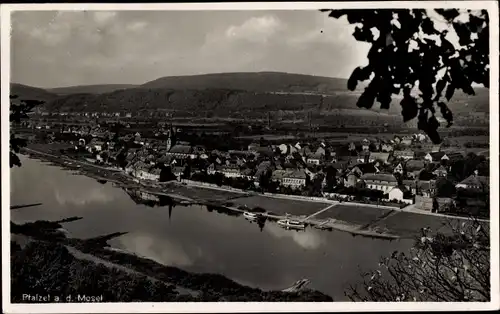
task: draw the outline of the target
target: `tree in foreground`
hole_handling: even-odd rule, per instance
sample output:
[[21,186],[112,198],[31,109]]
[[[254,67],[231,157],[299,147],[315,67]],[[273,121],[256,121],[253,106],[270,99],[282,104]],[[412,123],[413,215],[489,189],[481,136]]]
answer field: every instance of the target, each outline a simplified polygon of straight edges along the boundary
[[[43,101],[33,100],[25,100],[17,101],[19,96],[15,95],[10,95],[10,100],[9,117],[11,125],[18,125],[24,120],[29,119],[28,113],[36,106],[38,106],[44,103]],[[17,155],[20,151],[21,147],[25,147],[27,143],[25,139],[17,137],[15,133],[11,132],[9,144],[10,144],[9,157],[10,168],[17,166],[21,167],[21,161]]]
[[[440,143],[441,139],[437,131],[440,124],[436,115],[436,109],[440,111],[442,118],[447,121],[447,127],[453,124],[453,115],[447,104],[458,89],[469,95],[475,95],[473,83],[489,87],[489,18],[486,10],[475,12],[468,10],[460,11],[456,9],[437,9],[433,11],[421,9],[384,9],[380,10],[366,9],[333,10],[326,9],[321,11],[328,12],[330,17],[339,18],[345,15],[349,23],[357,25],[353,34],[357,41],[371,43],[368,55],[369,64],[364,67],[357,67],[352,73],[348,81],[348,89],[355,90],[359,81],[370,81],[357,102],[359,108],[371,108],[375,101],[379,102],[382,109],[389,109],[393,95],[403,94],[401,102],[403,120],[406,122],[418,117],[418,128],[426,133],[434,143]],[[448,32],[453,29],[460,41],[454,46],[449,40]],[[437,27],[435,20],[447,26]]]
[[489,232],[484,224],[474,220],[459,224],[449,223],[450,232],[445,234],[440,233],[430,236],[430,230],[422,230],[422,236],[416,243],[409,253],[395,252],[389,257],[381,260],[378,269],[362,274],[363,284],[348,287],[346,294],[352,301],[380,301],[384,302],[403,301],[419,301],[434,302],[439,301],[460,302],[469,301],[486,302],[490,300],[490,251]]

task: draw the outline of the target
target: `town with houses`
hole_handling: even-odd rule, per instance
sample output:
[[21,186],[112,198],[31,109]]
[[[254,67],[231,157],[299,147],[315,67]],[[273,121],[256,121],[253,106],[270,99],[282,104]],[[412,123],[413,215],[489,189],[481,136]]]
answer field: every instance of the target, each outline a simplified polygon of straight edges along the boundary
[[[487,208],[489,188],[489,162],[488,149],[477,153],[467,152],[463,149],[434,144],[422,133],[380,138],[372,136],[360,140],[341,143],[318,139],[293,142],[273,143],[263,140],[251,142],[246,148],[237,147],[224,151],[180,140],[183,130],[162,121],[153,135],[145,136],[139,131],[121,135],[111,131],[112,127],[63,125],[57,132],[49,132],[45,140],[51,142],[63,142],[69,146],[63,152],[69,156],[120,170],[140,181],[152,183],[169,181],[200,182],[220,187],[227,187],[271,193],[317,197],[339,200],[391,205],[400,207],[411,206],[415,209],[451,213],[461,206],[461,214],[465,214],[472,208],[481,211]],[[52,129],[52,126],[28,122],[26,126],[34,130]],[[125,124],[124,128],[129,129],[131,125]]]

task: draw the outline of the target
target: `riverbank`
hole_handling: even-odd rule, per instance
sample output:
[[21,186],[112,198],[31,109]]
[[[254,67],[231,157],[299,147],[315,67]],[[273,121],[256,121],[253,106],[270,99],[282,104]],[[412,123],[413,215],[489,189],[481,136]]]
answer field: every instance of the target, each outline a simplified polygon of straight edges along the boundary
[[153,195],[168,197],[178,204],[187,206],[197,204],[224,207],[226,211],[232,211],[241,214],[242,206],[247,210],[257,207],[264,208],[270,218],[279,219],[289,218],[299,220],[327,206],[334,204],[336,206],[307,222],[312,226],[318,226],[322,229],[332,229],[347,232],[353,235],[382,238],[390,240],[400,238],[413,238],[419,235],[421,228],[431,227],[436,230],[441,229],[449,220],[460,221],[469,220],[464,217],[449,216],[441,214],[419,211],[411,207],[406,209],[349,202],[341,202],[319,198],[239,191],[231,188],[211,186],[205,183],[171,181],[163,183],[141,181],[120,171],[112,171],[103,167],[72,159],[26,148],[25,152],[29,153],[30,157],[51,162],[56,165],[97,180],[111,182],[117,187],[136,190]]
[[41,240],[25,236],[22,245],[15,241],[11,241],[11,303],[36,303],[40,301],[25,296],[46,296],[50,294],[48,302],[82,302],[83,298],[97,298],[90,302],[204,302],[240,301],[294,302],[333,301],[332,298],[318,291],[306,289],[294,292],[266,291],[241,285],[223,276],[215,274],[200,274],[187,272],[175,267],[163,265],[146,258],[94,245],[78,239],[50,239]]
[[[99,180],[103,180],[114,183],[117,187],[124,188],[135,189],[153,195],[169,197],[183,205],[191,205],[196,204],[212,206],[221,206],[228,210],[242,213],[246,210],[228,204],[228,200],[241,199],[247,197],[256,197],[273,198],[278,200],[291,202],[301,202],[317,203],[327,205],[338,205],[340,202],[324,199],[298,196],[278,195],[267,193],[261,194],[253,192],[233,191],[231,189],[215,188],[190,182],[190,184],[178,182],[154,183],[147,184],[123,173],[116,171],[111,171],[106,168],[80,161],[67,158],[63,156],[59,156],[30,149],[25,149],[32,158],[37,156],[56,165],[83,175]],[[332,229],[350,233],[354,235],[392,240],[400,237],[391,233],[387,229],[380,233],[380,228],[376,229],[366,228],[366,226],[353,224],[348,222],[332,218],[334,219],[312,219],[307,221],[307,224],[313,227],[317,226],[321,226],[323,230]],[[281,215],[277,214],[265,213],[264,216],[273,220],[290,219],[297,220],[301,220],[305,217],[286,213]],[[204,191],[211,191],[205,194]]]

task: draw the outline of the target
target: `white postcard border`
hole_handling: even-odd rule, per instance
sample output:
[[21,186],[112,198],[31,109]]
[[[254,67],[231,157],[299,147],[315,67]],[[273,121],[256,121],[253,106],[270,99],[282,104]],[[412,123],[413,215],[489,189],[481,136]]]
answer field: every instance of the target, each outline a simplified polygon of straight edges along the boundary
[[[497,192],[499,185],[499,139],[498,134],[499,118],[498,99],[499,91],[498,86],[499,76],[498,69],[499,49],[498,45],[499,31],[499,15],[497,1],[386,1],[354,2],[345,2],[245,3],[234,3],[162,4],[158,3],[140,4],[73,4],[69,3],[59,4],[1,4],[1,11],[1,99],[2,157],[1,161],[2,177],[2,296],[3,308],[6,313],[96,313],[165,312],[192,313],[197,312],[280,312],[381,311],[386,310],[411,311],[426,310],[437,311],[441,310],[452,311],[491,310],[500,308],[499,269],[499,197]],[[192,302],[182,303],[111,303],[77,304],[11,304],[10,299],[10,204],[10,199],[9,130],[10,40],[10,13],[14,11],[41,10],[45,11],[58,10],[69,10],[73,11],[88,10],[114,11],[119,10],[297,10],[313,10],[325,8],[363,8],[367,9],[382,8],[455,8],[488,9],[490,18],[490,156],[491,209],[490,213],[491,241],[491,303],[432,303],[428,302],[416,303],[394,303],[390,302],[370,303],[333,302],[307,303],[265,302],[205,303]]]

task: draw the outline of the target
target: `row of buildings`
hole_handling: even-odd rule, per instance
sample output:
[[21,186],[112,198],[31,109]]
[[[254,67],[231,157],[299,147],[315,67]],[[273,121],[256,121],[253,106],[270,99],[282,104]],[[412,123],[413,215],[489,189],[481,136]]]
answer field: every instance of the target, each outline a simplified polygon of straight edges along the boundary
[[[249,144],[246,150],[210,151],[201,145],[193,146],[189,143],[176,141],[173,133],[164,141],[141,138],[139,133],[125,139],[136,146],[126,149],[126,171],[137,178],[156,181],[160,179],[161,169],[167,166],[178,179],[186,173],[204,172],[211,174],[220,173],[229,178],[242,178],[254,181],[257,185],[262,175],[270,175],[270,179],[284,186],[297,190],[304,188],[310,180],[322,178],[322,187],[327,186],[328,176],[334,176],[335,186],[363,188],[380,191],[387,195],[388,199],[403,202],[414,202],[415,197],[431,198],[436,195],[436,182],[447,177],[452,164],[464,158],[461,152],[444,151],[438,146],[430,145],[416,149],[409,148],[399,149],[397,138],[383,144],[388,151],[372,151],[363,148],[367,141],[347,144],[344,150],[322,141],[314,145],[301,143],[272,145]],[[108,156],[115,156],[124,151],[124,147],[116,147],[112,142],[95,139],[86,145],[88,149],[102,153],[105,145]],[[474,189],[478,182],[488,183],[488,178],[476,174],[456,184],[458,188]],[[431,174],[429,178],[421,179],[420,175],[424,170]],[[420,137],[418,143],[426,143]]]

